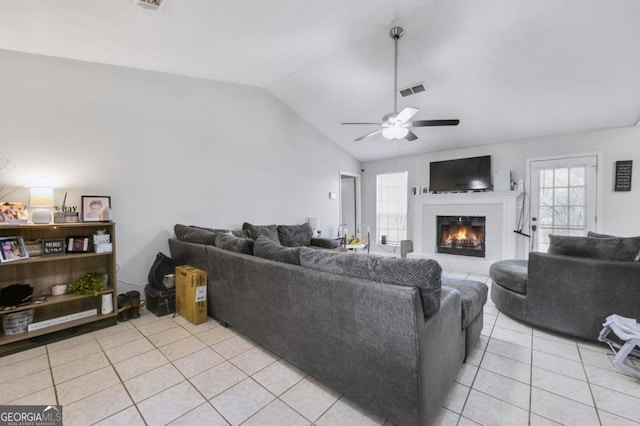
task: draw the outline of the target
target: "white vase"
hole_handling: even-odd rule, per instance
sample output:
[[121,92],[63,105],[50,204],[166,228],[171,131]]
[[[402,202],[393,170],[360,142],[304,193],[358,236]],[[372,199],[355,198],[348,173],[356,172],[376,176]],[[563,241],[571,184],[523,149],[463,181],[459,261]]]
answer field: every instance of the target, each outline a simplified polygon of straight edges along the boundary
[[102,297],[102,302],[101,313],[104,315],[113,312],[113,301],[112,294],[110,293],[108,294],[103,294]]

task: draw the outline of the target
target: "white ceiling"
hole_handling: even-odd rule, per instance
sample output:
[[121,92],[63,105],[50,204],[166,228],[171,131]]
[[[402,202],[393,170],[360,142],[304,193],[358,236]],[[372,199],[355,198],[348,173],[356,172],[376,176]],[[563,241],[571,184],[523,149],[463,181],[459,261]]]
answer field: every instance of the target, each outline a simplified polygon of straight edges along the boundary
[[[268,90],[352,155],[362,161],[511,140],[634,125],[640,115],[640,0],[314,0],[165,0],[158,11],[140,7],[135,0],[0,0],[0,48],[259,86]],[[413,119],[461,119],[458,127],[432,127],[415,129],[418,141],[388,141],[378,136],[356,143],[352,139],[374,130],[375,126],[340,126],[341,121],[379,121],[383,115],[393,110],[393,43],[387,31],[397,24],[406,30],[399,44],[399,87],[422,81],[428,86],[427,92],[399,100],[399,107],[414,106],[422,109]]]

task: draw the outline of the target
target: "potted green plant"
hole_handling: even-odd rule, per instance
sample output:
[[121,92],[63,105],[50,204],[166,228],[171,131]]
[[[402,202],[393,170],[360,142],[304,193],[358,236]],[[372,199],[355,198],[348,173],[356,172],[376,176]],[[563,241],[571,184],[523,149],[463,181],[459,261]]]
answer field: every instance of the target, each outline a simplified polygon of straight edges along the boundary
[[92,295],[96,296],[101,292],[107,289],[105,274],[96,272],[88,272],[79,277],[77,280],[69,284],[68,293],[76,295]]

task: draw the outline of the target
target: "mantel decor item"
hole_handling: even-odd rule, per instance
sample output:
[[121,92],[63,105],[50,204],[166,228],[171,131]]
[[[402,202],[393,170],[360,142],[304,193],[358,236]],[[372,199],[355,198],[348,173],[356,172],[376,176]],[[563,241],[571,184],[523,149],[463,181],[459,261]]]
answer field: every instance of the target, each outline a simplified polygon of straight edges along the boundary
[[100,221],[100,213],[103,208],[111,209],[111,205],[110,196],[90,196],[85,195],[81,196],[82,212],[82,218],[83,222],[96,222]]
[[25,247],[24,242],[22,237],[12,236],[14,237],[0,237],[0,262],[4,263],[5,262],[13,261],[17,260],[26,259],[29,257]]

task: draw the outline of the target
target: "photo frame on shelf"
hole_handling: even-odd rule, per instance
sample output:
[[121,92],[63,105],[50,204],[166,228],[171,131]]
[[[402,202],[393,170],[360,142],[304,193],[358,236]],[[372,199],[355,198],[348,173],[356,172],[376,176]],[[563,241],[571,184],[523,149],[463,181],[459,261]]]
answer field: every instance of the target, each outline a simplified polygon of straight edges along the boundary
[[90,246],[91,246],[89,237],[78,236],[80,237],[69,237],[67,243],[67,253],[84,253],[89,252]]
[[0,204],[0,223],[15,224],[24,224],[28,223],[29,218],[29,214],[25,202],[5,202]]
[[100,221],[100,211],[105,207],[111,209],[111,205],[110,196],[97,196],[81,195],[82,217],[82,222],[95,222]]
[[13,236],[11,237],[0,237],[0,261],[1,263],[25,259],[28,259],[29,256],[27,252],[25,247],[23,238],[18,236]]

